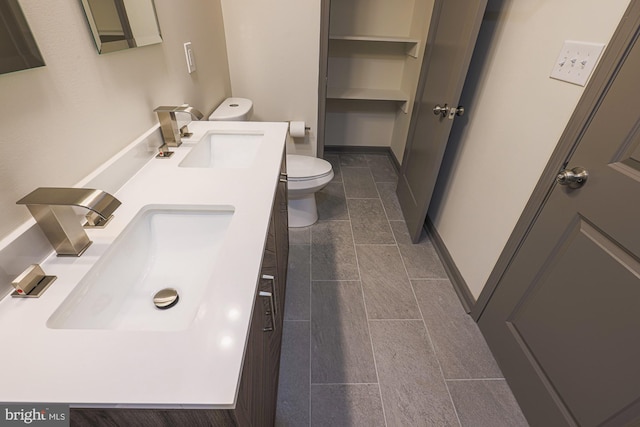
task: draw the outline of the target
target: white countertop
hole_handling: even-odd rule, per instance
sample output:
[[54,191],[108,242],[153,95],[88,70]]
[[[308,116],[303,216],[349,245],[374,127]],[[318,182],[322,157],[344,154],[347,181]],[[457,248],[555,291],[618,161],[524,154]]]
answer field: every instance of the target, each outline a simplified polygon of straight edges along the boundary
[[[188,126],[194,135],[172,150],[176,153],[169,159],[152,159],[115,194],[122,204],[114,213],[114,218],[106,228],[86,230],[93,243],[81,257],[73,258],[51,256],[41,265],[47,275],[57,275],[58,279],[39,299],[6,297],[0,303],[0,360],[5,367],[0,377],[0,402],[45,402],[97,407],[230,408],[234,406],[274,194],[278,181],[287,128],[287,123],[237,122],[193,122]],[[194,320],[188,329],[179,331],[135,331],[84,329],[51,329],[46,326],[47,320],[141,208],[149,204],[180,205],[231,205],[235,210],[217,261],[216,274],[211,278]],[[177,166],[198,140],[210,131],[234,131],[240,125],[246,130],[265,133],[253,167],[243,169],[185,168]]]

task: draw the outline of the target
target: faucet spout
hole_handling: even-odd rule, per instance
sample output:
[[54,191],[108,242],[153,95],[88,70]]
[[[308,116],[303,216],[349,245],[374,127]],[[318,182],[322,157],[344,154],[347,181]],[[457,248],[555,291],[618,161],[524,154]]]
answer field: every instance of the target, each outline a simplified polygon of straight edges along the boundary
[[161,131],[164,141],[167,146],[174,147],[180,146],[182,142],[180,137],[185,136],[178,127],[176,116],[176,113],[186,113],[196,120],[201,120],[204,116],[200,111],[186,104],[181,106],[161,106],[153,110],[157,113],[160,124]]
[[188,105],[189,104],[186,104],[175,108],[174,112],[178,112],[190,114],[193,119],[200,121],[204,116],[201,112],[193,107]]
[[59,256],[80,256],[88,247],[92,243],[85,232],[73,210],[74,206],[88,209],[86,228],[105,227],[114,212],[122,203],[113,196],[101,190],[78,188],[41,187],[35,190],[15,203],[28,206],[27,207]]

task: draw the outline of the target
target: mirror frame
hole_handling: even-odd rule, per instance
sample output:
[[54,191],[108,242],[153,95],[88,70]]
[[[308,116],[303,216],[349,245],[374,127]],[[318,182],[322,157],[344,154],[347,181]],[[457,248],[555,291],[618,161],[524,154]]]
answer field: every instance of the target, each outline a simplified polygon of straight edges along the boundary
[[5,27],[10,36],[13,45],[15,49],[15,56],[3,57],[0,58],[0,74],[7,73],[45,66],[45,63],[24,15],[20,6],[17,0],[0,0],[0,25]]
[[93,13],[90,5],[89,0],[80,0],[84,10],[87,21],[97,49],[98,53],[101,54],[137,47],[160,43],[162,42],[162,35],[159,24],[154,0],[150,0],[154,15],[157,31],[158,41],[150,43],[146,43],[141,45],[136,42],[129,18],[125,7],[124,0],[112,0],[116,8],[118,15],[124,34],[125,39],[116,41],[102,42]]

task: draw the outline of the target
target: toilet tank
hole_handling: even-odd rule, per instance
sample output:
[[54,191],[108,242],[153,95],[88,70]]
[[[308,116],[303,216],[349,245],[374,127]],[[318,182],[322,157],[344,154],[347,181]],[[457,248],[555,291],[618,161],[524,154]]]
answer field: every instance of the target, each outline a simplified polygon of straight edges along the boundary
[[253,104],[251,100],[244,98],[237,98],[231,97],[224,100],[209,117],[209,121],[245,121],[250,119],[253,111]]

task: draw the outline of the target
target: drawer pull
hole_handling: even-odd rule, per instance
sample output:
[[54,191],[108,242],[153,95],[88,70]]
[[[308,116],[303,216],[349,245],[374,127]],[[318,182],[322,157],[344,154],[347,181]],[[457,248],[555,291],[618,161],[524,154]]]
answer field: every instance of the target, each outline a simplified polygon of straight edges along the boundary
[[267,326],[263,328],[263,332],[275,331],[275,322],[274,311],[275,307],[274,303],[273,294],[270,292],[259,291],[259,296],[261,297],[265,297],[269,298],[270,310],[266,312],[265,313],[265,314],[270,316],[271,318],[271,326]]
[[263,274],[262,279],[270,281],[273,295],[274,304],[274,311],[273,309],[274,314],[277,314],[278,301],[277,292],[275,281],[275,277],[271,275]]

